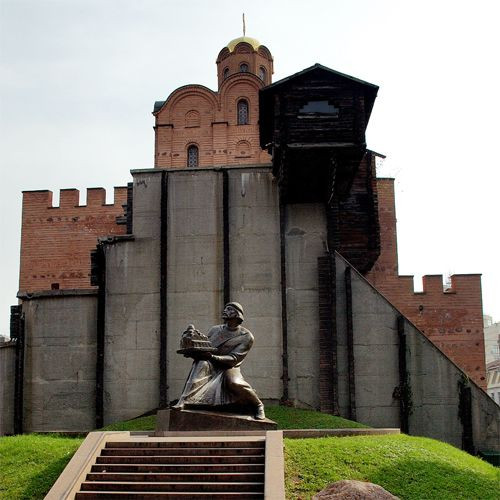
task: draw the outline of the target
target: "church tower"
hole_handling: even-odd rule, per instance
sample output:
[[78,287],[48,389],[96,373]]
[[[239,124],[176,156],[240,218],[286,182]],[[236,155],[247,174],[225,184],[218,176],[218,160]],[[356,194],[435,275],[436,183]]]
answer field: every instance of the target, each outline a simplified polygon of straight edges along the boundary
[[258,119],[259,115],[259,89],[270,84],[273,72],[273,59],[269,49],[253,38],[244,36],[230,41],[219,53],[217,60],[218,90],[215,92],[202,85],[192,84],[178,88],[164,101],[155,102],[153,114],[155,118],[155,168],[191,168],[245,164],[270,164],[270,156],[260,148]]

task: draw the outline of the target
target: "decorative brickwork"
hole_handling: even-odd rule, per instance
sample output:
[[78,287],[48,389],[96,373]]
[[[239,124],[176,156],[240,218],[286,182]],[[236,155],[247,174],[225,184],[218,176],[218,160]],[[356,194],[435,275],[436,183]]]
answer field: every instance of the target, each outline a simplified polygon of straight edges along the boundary
[[101,188],[88,188],[87,193],[87,204],[79,207],[79,191],[75,189],[65,189],[60,191],[60,207],[52,207],[52,191],[23,191],[20,276],[19,290],[23,292],[33,292],[53,289],[92,288],[90,281],[90,253],[96,246],[98,237],[126,234],[126,225],[118,225],[115,219],[123,214],[123,206],[127,201],[127,187],[116,187],[114,191],[114,204],[105,204],[106,192]]
[[[188,85],[177,89],[162,103],[155,107],[155,156],[154,163],[156,168],[188,168],[188,148],[195,145],[198,149],[198,166],[249,164],[265,164],[271,161],[269,154],[260,148],[258,123],[259,115],[259,89],[270,82],[273,70],[272,57],[267,48],[261,46],[256,49],[246,42],[239,42],[231,52],[227,47],[221,51],[217,60],[219,86],[218,93],[200,85]],[[238,125],[238,103],[243,100],[248,103],[247,124]],[[241,72],[241,64],[247,64],[247,71]],[[266,76],[262,79],[261,68]]]
[[451,288],[443,289],[443,275],[428,275],[423,277],[423,292],[414,293],[413,276],[399,276],[398,271],[396,221],[394,187],[394,179],[378,179],[378,200],[381,237],[381,254],[371,271],[365,277],[383,294],[438,347],[481,387],[486,390],[481,287],[481,276],[477,274],[459,274],[451,276]]

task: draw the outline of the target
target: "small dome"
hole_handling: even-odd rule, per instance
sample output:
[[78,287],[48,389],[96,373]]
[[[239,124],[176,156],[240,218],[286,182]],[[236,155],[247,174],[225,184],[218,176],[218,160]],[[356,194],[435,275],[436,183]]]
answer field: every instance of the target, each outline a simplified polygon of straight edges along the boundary
[[233,52],[236,46],[240,43],[244,42],[249,44],[254,48],[252,49],[257,50],[261,45],[261,43],[257,40],[253,38],[244,36],[235,39],[231,41],[227,44],[227,48],[228,48],[230,52]]

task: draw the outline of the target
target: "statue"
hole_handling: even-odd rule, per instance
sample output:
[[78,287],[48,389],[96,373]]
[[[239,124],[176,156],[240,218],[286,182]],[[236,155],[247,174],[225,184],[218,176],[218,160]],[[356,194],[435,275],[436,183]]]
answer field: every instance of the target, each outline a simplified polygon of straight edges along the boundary
[[177,403],[173,408],[181,409],[186,405],[212,406],[235,405],[252,406],[255,419],[261,420],[265,419],[264,406],[254,390],[244,379],[239,368],[255,341],[252,333],[240,325],[244,320],[242,305],[232,301],[226,305],[222,314],[224,324],[212,327],[206,336],[190,325],[183,334],[181,340],[181,349],[177,352],[194,360],[182,393]]

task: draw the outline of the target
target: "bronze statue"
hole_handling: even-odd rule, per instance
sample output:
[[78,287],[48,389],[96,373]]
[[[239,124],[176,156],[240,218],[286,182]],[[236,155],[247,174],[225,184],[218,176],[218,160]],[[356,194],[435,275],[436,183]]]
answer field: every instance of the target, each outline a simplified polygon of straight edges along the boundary
[[195,329],[193,325],[189,325],[181,340],[181,348],[178,352],[194,359],[193,364],[181,396],[174,408],[182,409],[186,405],[216,406],[231,405],[243,405],[253,407],[255,419],[265,419],[264,406],[254,390],[244,379],[240,370],[240,366],[253,345],[254,339],[252,333],[240,325],[244,320],[242,305],[235,302],[231,302],[226,305],[222,314],[224,324],[212,327],[206,336]]

